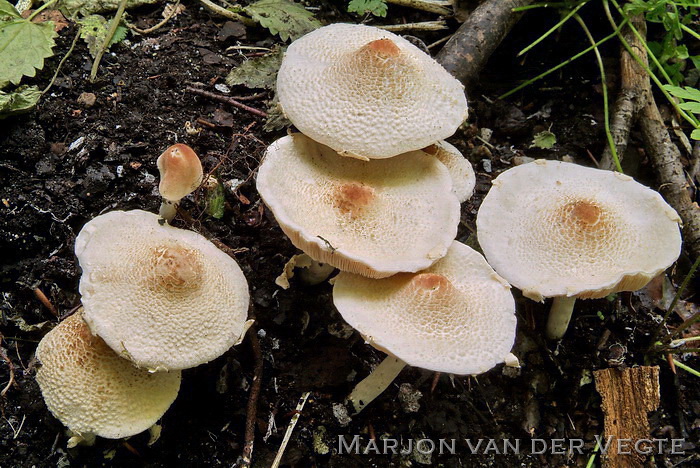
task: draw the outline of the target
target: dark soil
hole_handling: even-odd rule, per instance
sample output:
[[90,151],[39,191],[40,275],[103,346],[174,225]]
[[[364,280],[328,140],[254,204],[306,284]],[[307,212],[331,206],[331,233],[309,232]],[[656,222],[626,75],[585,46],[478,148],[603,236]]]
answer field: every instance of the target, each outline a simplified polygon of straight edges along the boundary
[[[227,192],[225,217],[215,220],[204,213],[201,192],[181,205],[194,221],[177,223],[230,246],[248,279],[265,363],[254,456],[255,466],[270,466],[301,394],[312,392],[284,455],[284,466],[410,466],[428,461],[414,455],[337,454],[338,435],[411,439],[458,439],[456,455],[433,453],[432,465],[501,467],[584,466],[593,452],[594,436],[602,433],[603,416],[590,372],[599,368],[656,364],[661,367],[662,404],[649,418],[655,438],[686,438],[686,455],[657,455],[657,466],[687,466],[698,461],[700,398],[698,379],[680,370],[674,376],[665,360],[645,353],[662,311],[650,304],[656,290],[580,302],[567,337],[557,346],[540,337],[546,306],[518,297],[518,339],[514,352],[524,365],[521,370],[499,367],[476,377],[439,376],[433,389],[434,373],[408,367],[382,396],[345,426],[334,416],[333,408],[384,356],[347,329],[332,304],[329,284],[310,287],[294,282],[290,290],[281,290],[273,282],[295,250],[260,201],[253,180],[265,146],[285,133],[264,133],[262,118],[184,91],[193,83],[213,92],[246,51],[226,51],[233,44],[272,46],[277,40],[258,27],[246,29],[212,16],[190,1],[185,12],[150,36],[133,36],[105,56],[97,82],[87,82],[91,59],[81,40],[50,91],[31,113],[0,121],[0,309],[1,346],[15,370],[15,383],[0,401],[0,467],[97,466],[234,466],[242,453],[247,402],[254,364],[248,340],[209,364],[185,371],[179,398],[162,419],[162,438],[149,448],[147,433],[122,441],[99,439],[94,446],[67,450],[65,428],[47,411],[32,373],[35,345],[57,320],[35,297],[34,288],[40,288],[63,315],[78,305],[79,269],[72,250],[76,234],[88,220],[108,210],[158,210],[156,157],[170,144],[183,141],[199,152],[205,168],[222,181],[245,180],[236,193]],[[482,73],[482,86],[472,92],[470,120],[450,141],[463,150],[478,172],[477,194],[465,204],[458,239],[474,245],[475,214],[495,175],[512,165],[514,156],[569,158],[587,166],[601,153],[604,142],[600,81],[594,61],[588,56],[504,103],[494,98],[588,45],[574,23],[518,62],[514,57],[519,49],[557,22],[556,12],[528,14],[506,39]],[[521,439],[528,448],[530,438],[587,440],[583,455],[471,454],[462,439]],[[657,187],[653,171],[633,138],[628,157],[628,172],[653,187]],[[61,31],[55,55],[33,82],[45,87],[76,32],[72,27]],[[325,21],[358,21],[344,13],[344,1],[332,1],[316,14]],[[418,412],[407,412],[398,397],[400,383],[422,392]],[[550,151],[530,147],[534,133],[551,128],[559,143]],[[132,11],[132,20],[146,28],[160,20],[159,6]],[[387,24],[430,17],[393,7]],[[683,256],[669,276],[677,286],[689,268]],[[597,13],[584,11],[594,33],[608,31]],[[616,68],[617,47],[602,48],[611,75]],[[9,381],[9,364],[0,358],[0,389]],[[98,97],[92,108],[77,102],[84,91]],[[478,138],[484,128],[494,130],[488,145]],[[443,36],[435,33],[419,36],[428,44]],[[264,110],[266,97],[246,103]],[[700,369],[700,360],[686,356],[685,363]],[[251,95],[255,92],[239,87],[231,95]],[[19,319],[38,328],[22,331]],[[188,121],[197,133],[187,133]],[[685,297],[698,290],[693,284]],[[681,322],[672,315],[670,326]]]

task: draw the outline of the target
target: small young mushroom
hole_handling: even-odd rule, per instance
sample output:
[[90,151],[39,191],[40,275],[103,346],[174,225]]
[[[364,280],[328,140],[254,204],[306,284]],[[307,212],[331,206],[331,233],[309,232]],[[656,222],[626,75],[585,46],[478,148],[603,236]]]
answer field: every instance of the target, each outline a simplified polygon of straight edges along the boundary
[[568,326],[576,298],[601,298],[618,291],[633,291],[641,288],[671,265],[681,252],[680,218],[658,193],[619,173],[589,168],[565,162],[539,160],[506,170],[495,179],[478,212],[477,223],[478,240],[489,262],[497,272],[522,291],[524,296],[540,302],[546,297],[554,297],[545,333],[551,339],[561,339]]
[[292,43],[287,49],[277,77],[277,94],[284,113],[301,132],[344,155],[364,159],[389,158],[406,152],[420,149],[452,135],[468,116],[467,104],[463,85],[428,55],[402,37],[375,27],[350,24],[332,24],[315,30]]
[[80,438],[89,443],[97,436],[114,439],[135,435],[149,428],[159,420],[175,399],[179,391],[181,376],[180,371],[151,373],[144,369],[139,369],[116,353],[100,338],[93,335],[84,320],[82,310],[78,310],[45,335],[37,347],[36,356],[39,363],[36,375],[43,397],[51,413]]
[[496,274],[479,253],[455,240],[446,255],[427,269],[416,273],[401,273],[385,279],[371,279],[343,272],[336,277],[333,290],[333,301],[338,311],[348,323],[362,334],[370,345],[389,354],[385,361],[368,377],[357,385],[349,398],[358,412],[386,388],[406,364],[435,371],[457,374],[480,374],[511,358],[510,351],[514,343],[516,328],[515,305],[508,283]]
[[160,216],[170,223],[177,213],[177,206],[180,200],[192,192],[201,184],[203,177],[203,171],[200,159],[190,147],[184,144],[174,144],[167,149],[158,157],[157,164],[160,174],[159,192],[163,198],[159,212]]
[[471,164],[456,147],[445,141],[440,141],[421,150],[432,155],[445,165],[450,173],[453,184],[453,192],[457,197],[460,203],[462,203],[470,199],[474,191],[476,183],[476,178],[475,173]]
[[86,224],[77,236],[75,250],[83,272],[80,285],[86,320],[92,332],[100,336],[116,352],[140,366],[153,371],[189,368],[210,361],[227,351],[245,332],[249,295],[247,282],[238,264],[201,235],[165,224],[155,214],[139,210],[111,212],[98,216]]
[[339,156],[335,151],[301,134],[293,134],[274,142],[268,149],[257,176],[257,190],[292,243],[315,260],[348,271],[376,278],[389,276],[398,272],[414,272],[426,268],[446,253],[456,235],[460,209],[459,203],[452,191],[452,182],[447,168],[435,158],[421,151],[408,152],[396,158],[365,162]]

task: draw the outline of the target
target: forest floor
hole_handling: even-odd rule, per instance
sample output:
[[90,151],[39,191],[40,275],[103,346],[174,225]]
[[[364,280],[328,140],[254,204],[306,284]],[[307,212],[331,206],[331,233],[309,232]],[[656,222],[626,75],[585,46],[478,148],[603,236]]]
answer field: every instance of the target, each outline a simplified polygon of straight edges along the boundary
[[[92,60],[83,41],[78,42],[51,89],[32,112],[0,121],[0,318],[1,348],[14,368],[14,383],[0,400],[0,467],[97,466],[233,466],[241,456],[254,359],[248,339],[211,363],[184,371],[179,397],[162,419],[162,436],[150,447],[145,433],[125,441],[101,439],[93,446],[66,449],[65,429],[47,410],[34,377],[32,361],[37,343],[57,320],[37,299],[33,290],[40,288],[63,315],[79,304],[78,285],[80,272],[73,251],[75,236],[86,222],[104,211],[141,209],[157,212],[160,203],[156,159],[165,148],[178,141],[192,146],[220,181],[243,181],[235,192],[227,192],[224,218],[214,219],[204,212],[200,193],[182,204],[195,222],[175,224],[205,233],[231,247],[248,280],[265,363],[258,413],[254,466],[270,467],[301,394],[311,393],[284,455],[283,465],[302,467],[415,466],[419,465],[505,467],[585,466],[594,450],[594,437],[603,433],[603,413],[591,374],[596,369],[652,364],[661,366],[661,406],[649,416],[654,438],[685,438],[685,455],[656,455],[657,466],[688,466],[699,461],[700,387],[698,378],[679,370],[674,374],[665,360],[645,353],[667,300],[690,268],[685,255],[667,275],[638,293],[621,293],[609,299],[580,301],[565,340],[553,345],[541,337],[547,306],[522,298],[516,290],[518,335],[514,353],[520,358],[522,369],[498,367],[476,377],[441,375],[434,383],[434,372],[406,367],[394,384],[362,413],[346,420],[338,417],[338,406],[353,386],[384,358],[346,325],[331,304],[331,285],[306,286],[292,280],[292,288],[282,291],[274,282],[289,258],[297,252],[262,203],[255,189],[255,172],[266,147],[286,131],[264,132],[261,117],[185,91],[192,84],[211,91],[251,51],[229,49],[237,44],[268,48],[281,41],[263,28],[248,28],[214,15],[190,0],[182,13],[151,35],[132,35],[104,57],[96,82],[87,81]],[[477,171],[476,195],[463,205],[458,240],[473,244],[476,212],[494,177],[514,164],[515,157],[566,159],[591,167],[604,148],[601,83],[593,56],[587,56],[503,102],[495,98],[588,45],[573,22],[519,60],[517,51],[559,21],[556,11],[528,12],[492,56],[470,96],[470,119],[449,141],[461,149]],[[337,454],[339,435],[364,438],[457,439],[457,454]],[[471,454],[463,439],[521,439],[529,448],[529,439],[585,439],[584,454]],[[635,133],[625,159],[625,172],[655,189],[659,183]],[[45,87],[76,33],[71,25],[60,32],[54,56],[32,82]],[[321,1],[315,15],[324,22],[358,22],[361,18],[346,13],[344,0]],[[162,7],[155,5],[131,11],[131,20],[144,28],[159,21]],[[615,90],[618,49],[612,41],[602,48],[612,94]],[[593,7],[581,11],[595,35],[609,34],[609,27]],[[392,6],[386,24],[431,17]],[[534,135],[549,129],[558,141],[550,150],[531,147]],[[417,411],[398,398],[402,384],[404,393],[421,394]],[[10,366],[0,358],[0,389],[9,381]],[[415,33],[428,45],[449,32]],[[271,94],[266,92],[247,104],[264,110]],[[682,355],[677,358],[700,369],[698,356]],[[235,86],[230,95],[249,96],[258,92]],[[90,92],[97,98],[91,106],[78,98]],[[698,286],[692,282],[683,298],[692,298]],[[683,319],[673,314],[668,325],[678,324]]]

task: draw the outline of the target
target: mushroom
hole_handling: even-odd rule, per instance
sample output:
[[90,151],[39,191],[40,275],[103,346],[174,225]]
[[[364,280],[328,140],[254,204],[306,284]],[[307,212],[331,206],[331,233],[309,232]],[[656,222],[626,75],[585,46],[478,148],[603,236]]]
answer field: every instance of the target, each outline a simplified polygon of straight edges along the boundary
[[348,271],[376,278],[389,276],[398,272],[413,272],[426,268],[446,253],[456,235],[460,212],[459,202],[452,192],[452,183],[447,169],[435,158],[421,151],[408,152],[396,158],[366,162],[341,157],[329,147],[317,143],[302,134],[294,134],[276,141],[268,148],[257,177],[257,190],[292,243],[315,260]]
[[342,272],[334,280],[333,301],[340,314],[354,328],[360,332],[369,344],[389,355],[371,375],[357,385],[349,398],[358,413],[387,387],[406,364],[435,371],[457,374],[480,374],[512,357],[510,351],[514,343],[516,328],[515,305],[509,284],[496,273],[479,253],[454,240],[446,256],[425,270],[415,273],[401,273],[385,279],[373,280],[354,274]]
[[315,30],[292,43],[287,49],[277,77],[277,94],[284,113],[301,132],[344,155],[361,159],[388,158],[410,151],[421,149],[453,134],[468,116],[467,104],[463,85],[428,55],[400,36],[371,26],[348,24],[332,24]]
[[85,311],[85,319],[93,333],[99,335],[113,350],[140,366],[153,371],[189,368],[210,361],[225,352],[244,334],[249,303],[248,284],[238,264],[201,235],[163,223],[157,215],[140,210],[111,212],[98,216],[86,224],[77,236],[75,250],[83,272],[80,282],[80,290]]
[[36,357],[40,364],[36,373],[36,378],[47,406],[53,415],[77,435],[68,443],[74,446],[78,439],[91,443],[96,436],[114,439],[135,435],[151,427],[159,420],[175,399],[179,391],[181,376],[180,371],[151,373],[144,369],[139,369],[116,353],[100,338],[93,335],[83,319],[83,313],[81,309],[68,317],[42,338],[36,350]]
[[524,296],[540,302],[546,297],[554,297],[547,325],[546,335],[553,340],[562,338],[568,326],[576,298],[601,298],[615,292],[638,290],[666,269],[678,258],[681,249],[680,218],[658,193],[619,173],[589,168],[566,162],[538,160],[505,171],[495,179],[478,212],[477,223],[478,240],[489,262],[497,272],[522,291]]
[[159,212],[160,216],[170,223],[175,216],[177,211],[176,207],[181,199],[193,192],[201,184],[203,177],[203,171],[200,159],[192,148],[184,144],[174,144],[167,149],[158,157],[157,164],[160,174],[159,192],[163,198]]
[[470,199],[474,191],[476,180],[475,173],[471,164],[456,147],[445,141],[441,141],[422,150],[432,155],[445,165],[450,173],[452,179],[453,187],[452,191],[461,203]]

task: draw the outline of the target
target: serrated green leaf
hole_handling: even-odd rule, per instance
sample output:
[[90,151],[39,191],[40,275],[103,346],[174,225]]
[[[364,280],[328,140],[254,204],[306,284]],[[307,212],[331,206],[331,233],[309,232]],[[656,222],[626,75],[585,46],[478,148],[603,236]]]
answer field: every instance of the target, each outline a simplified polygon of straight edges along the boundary
[[[102,16],[94,14],[82,18],[77,21],[80,28],[80,37],[85,40],[89,51],[93,58],[94,58],[104,42],[108,33],[110,22]],[[124,40],[128,32],[126,27],[119,25],[109,43],[108,48],[113,45]]]
[[535,147],[543,149],[549,149],[553,147],[556,143],[556,138],[555,134],[550,131],[546,130],[536,134],[530,147]]
[[3,119],[11,115],[28,111],[36,105],[42,94],[38,87],[34,86],[29,87],[25,85],[19,87],[15,90],[11,92],[6,92],[0,91],[0,119]]
[[0,0],[0,19],[11,18],[20,18],[21,16],[14,6],[6,0]]
[[262,26],[266,28],[274,35],[279,35],[281,39],[285,41],[289,39],[295,40],[300,37],[309,32],[320,27],[321,23],[308,11],[301,5],[288,0],[261,0],[244,7],[243,11]]
[[37,71],[43,68],[45,59],[53,55],[54,38],[56,34],[52,22],[40,23],[33,23],[25,19],[18,18],[7,21],[0,21],[0,83],[10,82],[17,85],[23,76],[34,77]]
[[264,56],[245,61],[239,66],[232,70],[227,77],[226,81],[230,86],[243,85],[249,88],[260,88],[271,89],[275,86],[276,79],[284,53],[284,49],[279,48]]
[[690,87],[681,87],[669,85],[664,85],[663,87],[667,92],[676,97],[683,99],[687,99],[700,102],[700,90]]
[[347,7],[348,12],[355,13],[362,15],[369,13],[375,16],[382,17],[386,17],[387,11],[387,5],[385,0],[351,0]]
[[700,140],[700,129],[695,129],[691,134],[691,139],[698,140]]

